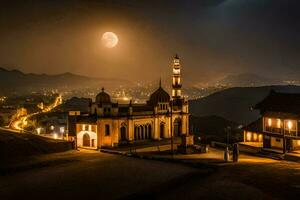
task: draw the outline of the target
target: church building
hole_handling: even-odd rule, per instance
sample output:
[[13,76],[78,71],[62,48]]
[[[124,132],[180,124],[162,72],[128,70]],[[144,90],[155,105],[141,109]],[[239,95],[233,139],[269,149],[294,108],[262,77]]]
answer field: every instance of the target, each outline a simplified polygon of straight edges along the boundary
[[173,58],[172,97],[163,89],[160,82],[158,89],[152,93],[148,101],[143,104],[135,104],[131,101],[127,104],[121,104],[112,101],[109,94],[105,92],[103,87],[101,92],[96,97],[96,101],[91,103],[89,113],[88,115],[81,115],[77,117],[76,126],[77,146],[97,149],[103,147],[112,147],[117,146],[120,144],[132,143],[149,140],[157,140],[185,135],[189,135],[189,113],[188,102],[182,97],[181,86],[181,69],[180,60],[177,55]]

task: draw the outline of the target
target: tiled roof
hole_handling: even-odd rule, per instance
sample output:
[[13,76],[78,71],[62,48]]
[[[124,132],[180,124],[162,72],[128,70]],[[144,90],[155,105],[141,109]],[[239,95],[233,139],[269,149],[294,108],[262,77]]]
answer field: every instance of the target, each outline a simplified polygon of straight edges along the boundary
[[259,119],[243,127],[243,130],[247,131],[256,132],[261,132],[263,129],[263,125],[262,118],[259,118]]
[[300,93],[282,93],[276,92],[272,90],[268,96],[262,101],[253,108],[261,110],[263,112],[269,111],[273,112],[290,113],[300,115]]

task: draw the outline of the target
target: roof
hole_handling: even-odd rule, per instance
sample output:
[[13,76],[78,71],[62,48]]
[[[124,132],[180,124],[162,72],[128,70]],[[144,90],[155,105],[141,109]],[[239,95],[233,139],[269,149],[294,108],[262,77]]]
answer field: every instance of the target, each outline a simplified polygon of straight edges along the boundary
[[153,112],[153,107],[146,104],[133,104],[133,105],[132,109],[133,107],[133,112],[144,112],[148,111]]
[[273,89],[268,96],[263,100],[260,103],[256,104],[254,108],[260,110],[261,112],[265,112],[269,111],[270,112],[285,113],[289,113],[293,114],[300,115],[300,93],[283,93],[275,92]]
[[170,95],[160,86],[155,92],[151,94],[150,99],[148,102],[149,103],[152,105],[156,105],[159,102],[169,102],[170,100]]
[[110,95],[105,92],[104,93],[104,88],[102,88],[102,92],[99,93],[96,97],[96,103],[100,104],[101,103],[111,103]]
[[83,123],[92,124],[96,124],[97,120],[97,117],[94,115],[89,115],[87,116],[78,116],[76,119],[76,123],[79,124]]
[[243,130],[248,131],[255,132],[259,132],[263,131],[263,123],[262,118],[259,118],[259,119],[243,127]]

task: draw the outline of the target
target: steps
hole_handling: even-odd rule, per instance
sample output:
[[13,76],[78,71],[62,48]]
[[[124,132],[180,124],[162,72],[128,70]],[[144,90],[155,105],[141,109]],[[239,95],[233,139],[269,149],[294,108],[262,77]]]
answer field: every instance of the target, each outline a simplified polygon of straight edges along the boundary
[[261,149],[258,153],[258,155],[259,155],[270,158],[278,160],[284,160],[285,158],[285,154],[284,154],[281,152],[271,149],[266,149],[265,148]]

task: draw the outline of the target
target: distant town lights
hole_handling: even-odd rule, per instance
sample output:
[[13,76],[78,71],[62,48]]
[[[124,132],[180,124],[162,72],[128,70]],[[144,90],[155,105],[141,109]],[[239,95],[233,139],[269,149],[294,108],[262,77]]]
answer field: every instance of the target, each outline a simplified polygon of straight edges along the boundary
[[53,139],[57,139],[58,138],[57,133],[54,133],[53,137],[55,138]]
[[60,133],[63,134],[64,134],[65,131],[65,127],[60,127]]

